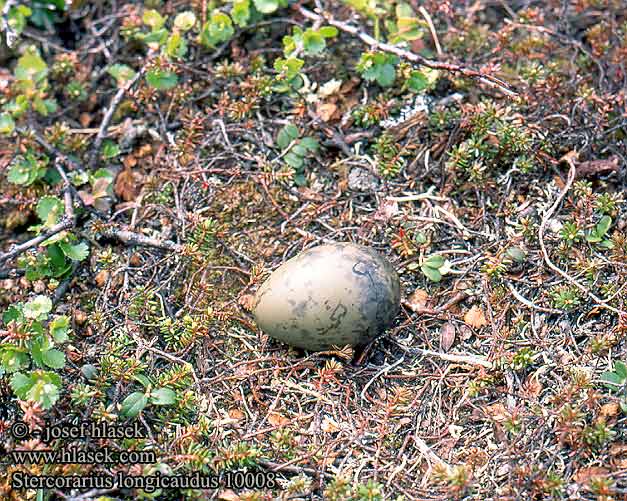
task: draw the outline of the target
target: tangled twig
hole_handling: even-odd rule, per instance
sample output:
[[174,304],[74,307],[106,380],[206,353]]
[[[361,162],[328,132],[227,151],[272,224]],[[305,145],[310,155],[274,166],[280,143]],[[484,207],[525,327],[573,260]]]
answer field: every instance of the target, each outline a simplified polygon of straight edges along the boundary
[[75,225],[72,219],[64,217],[61,221],[53,226],[48,230],[41,234],[21,244],[15,246],[9,251],[3,254],[0,254],[0,264],[15,257],[29,249],[36,246],[51,237],[63,231],[71,228]]
[[431,60],[423,57],[410,51],[402,49],[394,45],[382,42],[363,32],[358,28],[347,23],[335,20],[327,13],[317,14],[301,6],[296,8],[304,17],[317,22],[325,21],[330,25],[359,38],[371,48],[394,54],[402,58],[421,65],[431,68],[460,74],[466,77],[478,80],[492,87],[498,88],[505,94],[510,97],[514,97],[518,94],[511,89],[508,83],[492,75],[486,74],[455,64]]
[[568,155],[564,155],[563,160],[567,162],[569,166],[568,178],[564,187],[552,205],[544,215],[539,228],[538,235],[539,242],[544,260],[548,267],[557,273],[592,299],[600,306],[621,316],[627,316],[627,312],[618,309],[610,305],[605,301],[597,296],[582,284],[562,270],[551,261],[546,248],[544,240],[544,235],[548,222],[567,193],[570,189],[576,176],[576,166],[574,160]]
[[97,161],[98,157],[103,141],[107,137],[108,127],[113,117],[114,113],[118,107],[124,96],[131,88],[144,74],[146,70],[146,66],[140,69],[133,78],[128,81],[121,87],[119,89],[113,98],[102,120],[99,130],[92,147],[88,164],[90,168],[94,167]]

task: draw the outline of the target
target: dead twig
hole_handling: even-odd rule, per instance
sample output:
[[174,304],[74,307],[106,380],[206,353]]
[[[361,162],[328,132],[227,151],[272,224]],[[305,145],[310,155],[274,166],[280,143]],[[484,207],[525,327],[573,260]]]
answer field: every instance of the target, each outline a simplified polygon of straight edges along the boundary
[[145,66],[139,70],[133,78],[126,82],[123,86],[119,88],[112,100],[105,114],[97,135],[95,139],[91,150],[88,164],[89,168],[93,168],[97,161],[103,141],[107,137],[107,133],[109,125],[117,108],[125,95],[131,88],[144,74],[146,70],[146,66]]
[[124,230],[107,229],[100,232],[101,237],[110,238],[118,240],[124,244],[130,246],[143,246],[152,247],[174,252],[181,252],[184,250],[184,246],[168,240],[160,240],[133,232]]
[[61,221],[50,228],[41,234],[21,244],[15,246],[9,251],[0,255],[0,264],[15,257],[29,249],[35,247],[49,238],[61,232],[69,229],[74,226],[74,222],[71,218],[64,217]]
[[568,163],[569,167],[568,177],[565,185],[560,193],[552,205],[546,212],[543,217],[539,228],[538,235],[539,242],[544,260],[548,267],[557,273],[573,285],[583,292],[600,306],[621,316],[627,316],[627,312],[618,309],[610,305],[605,301],[597,296],[575,279],[562,270],[552,262],[547,251],[544,239],[544,234],[548,223],[552,216],[563,199],[570,189],[576,176],[576,165],[572,157],[566,154],[562,159]]
[[379,50],[397,55],[401,58],[431,68],[460,74],[466,77],[477,80],[492,87],[497,88],[510,97],[518,96],[517,92],[513,91],[508,83],[492,75],[486,74],[455,64],[436,61],[425,58],[417,54],[387,43],[380,42],[371,36],[361,31],[356,27],[344,22],[338,21],[332,18],[330,14],[324,13],[323,15],[317,14],[299,5],[297,9],[304,17],[316,22],[325,21],[329,24],[343,31],[359,38],[365,43],[373,49]]
[[477,355],[471,355],[453,354],[443,353],[421,348],[408,348],[398,343],[394,343],[407,353],[414,354],[419,354],[427,356],[434,356],[447,361],[461,363],[484,367],[490,369],[494,366],[492,363],[484,357]]
[[561,310],[539,306],[527,299],[519,293],[511,283],[507,281],[507,286],[514,297],[520,302],[526,306],[533,309],[544,312],[549,313],[560,314],[564,313]]

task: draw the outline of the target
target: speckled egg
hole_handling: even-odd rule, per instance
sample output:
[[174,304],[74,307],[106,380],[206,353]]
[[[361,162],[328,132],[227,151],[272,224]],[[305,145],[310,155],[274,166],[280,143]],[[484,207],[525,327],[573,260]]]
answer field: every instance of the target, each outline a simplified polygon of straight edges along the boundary
[[390,262],[373,249],[350,243],[337,243],[319,246],[306,250],[277,268],[255,294],[252,311],[259,327],[268,335],[293,346],[315,351],[328,349],[333,346],[356,345],[368,342],[388,328],[398,312],[400,303],[400,288],[398,276]]

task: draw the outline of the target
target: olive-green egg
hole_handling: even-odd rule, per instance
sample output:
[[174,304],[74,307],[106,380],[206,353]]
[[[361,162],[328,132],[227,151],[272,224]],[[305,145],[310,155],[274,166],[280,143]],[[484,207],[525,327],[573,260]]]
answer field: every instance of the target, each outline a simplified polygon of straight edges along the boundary
[[253,305],[253,314],[259,327],[268,335],[293,346],[315,351],[328,349],[333,346],[356,345],[368,342],[388,328],[399,311],[400,301],[400,288],[398,275],[389,261],[373,249],[350,243],[339,243],[318,246],[302,252],[277,268],[255,294]]

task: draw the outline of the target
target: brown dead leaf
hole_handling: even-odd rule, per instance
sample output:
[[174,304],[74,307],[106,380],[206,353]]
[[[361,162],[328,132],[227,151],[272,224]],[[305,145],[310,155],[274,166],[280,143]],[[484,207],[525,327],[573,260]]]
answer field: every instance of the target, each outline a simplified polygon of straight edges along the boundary
[[610,446],[609,453],[612,456],[627,455],[627,444],[625,443],[615,443]]
[[126,201],[135,200],[141,189],[141,174],[131,169],[123,169],[118,175],[115,182],[115,193],[121,198]]
[[505,406],[501,403],[495,403],[484,408],[484,411],[490,418],[498,423],[502,423],[511,417],[511,414],[506,410]]
[[333,116],[336,112],[338,108],[336,104],[332,103],[320,103],[316,108],[316,113],[323,121],[327,122],[331,120]]
[[232,490],[228,489],[223,491],[218,494],[218,498],[216,498],[220,501],[240,501],[241,497]]
[[392,218],[399,212],[398,202],[394,200],[389,200],[385,199],[379,206],[373,217],[374,220],[385,222],[389,221]]
[[619,172],[619,157],[615,155],[607,159],[581,162],[576,164],[576,177],[578,178],[590,176],[603,173],[614,172]]
[[79,193],[78,194],[84,204],[88,206],[93,206],[94,202],[95,202],[95,198],[92,194],[87,192],[88,191],[81,190],[77,192]]
[[553,176],[553,180],[558,189],[561,190],[565,187],[565,183],[560,176],[556,175],[557,176]]
[[589,484],[590,480],[600,477],[606,477],[610,471],[607,468],[596,466],[592,467],[581,468],[577,471],[573,477],[573,479],[576,483],[585,485]]
[[419,312],[424,310],[427,306],[429,295],[425,290],[417,288],[408,298],[407,301],[407,305],[415,312]]
[[151,144],[142,144],[138,149],[136,153],[137,158],[142,158],[151,154],[152,152],[152,148]]
[[537,398],[540,394],[542,392],[543,386],[533,374],[527,378],[523,384],[522,392],[525,397],[532,398]]
[[84,112],[80,114],[79,118],[79,122],[83,128],[87,128],[91,122],[92,119],[92,115],[88,113]]
[[325,416],[321,424],[321,430],[327,433],[333,433],[339,431],[340,428],[336,421],[331,418],[332,417],[326,416]]
[[243,294],[238,300],[238,304],[244,309],[247,311],[251,311],[254,307],[254,303],[255,297],[253,294]]
[[468,325],[475,328],[480,328],[488,324],[482,309],[474,304],[471,309],[467,311],[464,317],[464,322]]
[[290,423],[290,420],[280,414],[275,412],[271,412],[268,416],[267,419],[269,423],[273,426],[284,426]]
[[110,183],[108,178],[102,177],[104,178],[99,178],[94,181],[93,185],[92,194],[95,199],[100,198],[106,197],[108,194],[108,190]]
[[129,169],[136,166],[138,162],[136,157],[134,155],[128,154],[130,155],[126,155],[122,161],[125,168]]
[[129,264],[134,267],[140,266],[142,262],[141,256],[138,252],[134,252],[129,259]]
[[600,417],[613,417],[618,415],[620,408],[618,402],[611,402],[605,404],[601,406],[599,413]]
[[440,330],[440,347],[442,351],[448,351],[452,346],[455,340],[456,330],[454,324],[447,322],[443,324]]
[[100,288],[102,288],[106,283],[109,277],[109,271],[107,270],[102,270],[96,274],[94,278],[96,285]]
[[241,420],[245,418],[245,414],[240,410],[236,408],[233,408],[228,411],[229,418],[237,420]]
[[460,338],[465,341],[471,338],[474,334],[471,328],[466,325],[461,324],[459,327]]

